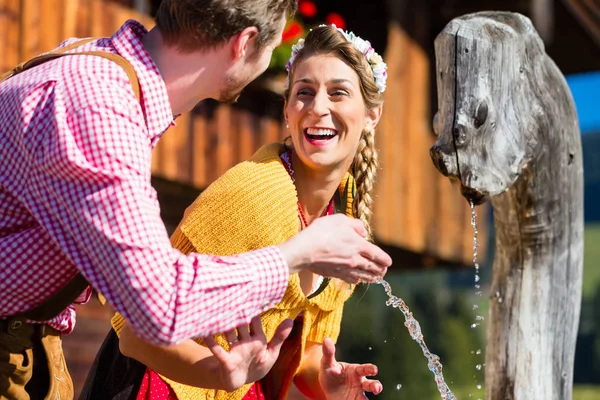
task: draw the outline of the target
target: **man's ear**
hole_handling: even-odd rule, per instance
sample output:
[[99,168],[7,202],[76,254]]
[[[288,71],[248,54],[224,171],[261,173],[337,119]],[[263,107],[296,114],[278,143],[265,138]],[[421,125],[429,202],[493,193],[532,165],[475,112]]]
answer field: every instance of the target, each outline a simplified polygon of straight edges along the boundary
[[246,28],[242,31],[231,38],[230,43],[231,41],[232,56],[234,60],[242,58],[254,51],[255,46],[255,42],[258,36],[258,28],[251,26]]

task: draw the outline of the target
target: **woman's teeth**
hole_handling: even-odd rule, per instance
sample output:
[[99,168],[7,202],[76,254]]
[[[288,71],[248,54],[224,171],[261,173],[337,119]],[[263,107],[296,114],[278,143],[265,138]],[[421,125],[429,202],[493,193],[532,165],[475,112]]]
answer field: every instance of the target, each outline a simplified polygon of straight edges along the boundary
[[337,133],[335,130],[327,129],[309,128],[305,130],[305,132],[308,137],[313,140],[324,140],[333,138]]

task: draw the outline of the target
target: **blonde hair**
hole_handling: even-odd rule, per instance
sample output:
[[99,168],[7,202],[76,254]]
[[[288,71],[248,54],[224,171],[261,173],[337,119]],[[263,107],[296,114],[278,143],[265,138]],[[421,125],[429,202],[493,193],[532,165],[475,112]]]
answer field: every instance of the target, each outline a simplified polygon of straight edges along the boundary
[[[361,92],[366,109],[371,110],[381,106],[384,100],[375,82],[371,67],[365,57],[354,44],[350,43],[338,30],[331,26],[319,26],[311,31],[305,39],[304,46],[296,56],[289,72],[291,83],[296,66],[301,60],[312,55],[324,54],[333,55],[345,62],[356,72],[359,78]],[[370,224],[372,215],[373,201],[372,193],[378,166],[378,155],[375,146],[375,131],[362,132],[354,159],[351,166],[350,171],[356,182],[356,192],[354,198],[353,208],[354,216],[363,222],[368,231],[369,239],[373,241],[373,234]],[[290,91],[288,87],[284,94],[286,101],[289,100]]]

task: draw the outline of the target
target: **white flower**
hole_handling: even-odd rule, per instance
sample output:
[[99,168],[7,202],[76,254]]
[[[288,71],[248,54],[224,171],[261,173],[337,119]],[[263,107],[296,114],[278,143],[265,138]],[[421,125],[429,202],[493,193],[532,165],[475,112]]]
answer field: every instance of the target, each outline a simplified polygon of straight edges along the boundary
[[353,42],[353,43],[359,50],[363,55],[366,55],[369,50],[372,49],[370,42],[363,39],[357,36],[355,36]]
[[381,56],[373,51],[373,52],[368,55],[367,58],[367,59],[371,65],[377,65],[383,63],[383,60]]

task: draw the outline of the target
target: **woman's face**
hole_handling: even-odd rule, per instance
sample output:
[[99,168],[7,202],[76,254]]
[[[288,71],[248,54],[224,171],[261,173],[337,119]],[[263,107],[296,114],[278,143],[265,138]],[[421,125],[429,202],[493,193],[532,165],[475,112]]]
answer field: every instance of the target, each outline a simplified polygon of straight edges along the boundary
[[299,61],[291,78],[289,99],[286,104],[285,113],[293,144],[299,158],[306,167],[317,170],[324,170],[340,168],[347,169],[353,160],[362,132],[373,129],[378,121],[381,109],[367,110],[361,93],[358,75],[349,65],[335,56],[319,54],[310,56]]

